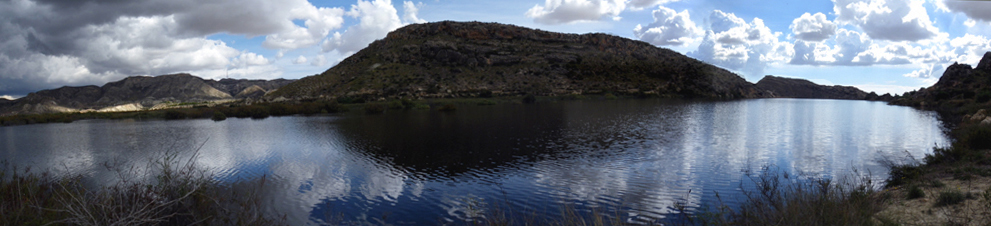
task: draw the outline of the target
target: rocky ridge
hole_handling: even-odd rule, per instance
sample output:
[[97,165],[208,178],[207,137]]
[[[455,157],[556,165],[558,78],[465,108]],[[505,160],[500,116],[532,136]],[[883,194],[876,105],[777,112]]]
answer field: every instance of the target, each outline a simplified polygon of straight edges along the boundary
[[293,81],[282,79],[268,81],[262,80],[245,80],[223,79],[219,81],[207,80],[188,74],[172,74],[157,76],[134,76],[100,86],[63,87],[55,89],[38,91],[16,100],[5,103],[0,102],[0,115],[4,115],[92,111],[101,112],[132,111],[161,108],[173,107],[182,103],[197,102],[214,102],[250,98],[257,98],[267,93]]
[[332,98],[341,97],[371,99],[459,97],[539,95],[543,96],[606,93],[671,97],[706,98],[752,98],[769,96],[739,76],[721,68],[693,59],[671,50],[656,47],[648,43],[605,34],[565,34],[494,23],[444,21],[440,22],[408,25],[391,32],[384,39],[378,40],[321,74],[307,77],[283,87],[265,98]]
[[[915,91],[907,92],[900,98],[890,102],[893,104],[948,111],[959,111],[974,112],[979,108],[986,108],[991,107],[991,64],[991,52],[986,52],[976,67],[966,64],[955,63],[948,67],[938,81],[933,86]],[[974,109],[960,109],[962,108],[976,108]]]
[[[867,93],[855,87],[835,85],[833,86],[820,85],[804,79],[789,78],[767,75],[755,84],[758,88],[770,92],[774,97],[789,98],[804,98],[827,99],[839,99],[862,100],[867,98]],[[875,98],[878,95],[874,94]]]

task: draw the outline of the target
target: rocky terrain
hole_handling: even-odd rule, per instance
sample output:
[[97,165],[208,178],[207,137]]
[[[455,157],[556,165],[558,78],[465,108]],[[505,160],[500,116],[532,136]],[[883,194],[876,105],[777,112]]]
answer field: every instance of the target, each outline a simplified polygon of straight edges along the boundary
[[[767,75],[755,84],[759,89],[769,91],[774,97],[791,98],[803,98],[826,99],[840,99],[861,100],[866,99],[868,93],[851,86],[842,86],[836,85],[832,86],[820,85],[804,79],[788,78]],[[873,97],[878,97],[875,93]]]
[[333,98],[338,97],[372,99],[498,96],[538,95],[542,96],[607,93],[672,97],[731,99],[765,97],[769,96],[737,75],[721,68],[690,58],[669,49],[658,48],[648,43],[605,34],[565,34],[494,23],[444,21],[440,22],[409,25],[394,31],[321,74],[307,77],[281,88],[265,98]]
[[987,52],[976,67],[966,64],[955,63],[947,68],[937,83],[930,87],[905,93],[902,97],[891,102],[893,104],[919,107],[929,109],[934,109],[954,113],[967,114],[976,112],[978,108],[989,108],[991,99],[991,52]]
[[207,80],[188,74],[173,74],[150,77],[146,76],[134,76],[100,86],[65,87],[49,90],[44,90],[32,93],[22,98],[5,103],[0,101],[0,115],[92,111],[130,111],[141,110],[169,105],[180,105],[184,103],[219,101],[249,98],[256,98],[293,81],[282,79],[268,81],[262,80],[244,80],[224,79],[219,81]]

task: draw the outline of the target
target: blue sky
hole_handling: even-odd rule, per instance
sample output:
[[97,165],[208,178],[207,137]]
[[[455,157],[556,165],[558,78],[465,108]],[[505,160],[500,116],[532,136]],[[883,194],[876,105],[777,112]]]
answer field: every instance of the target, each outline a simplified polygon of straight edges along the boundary
[[409,24],[448,20],[496,22],[567,33],[602,32],[644,41],[729,69],[754,82],[767,75],[803,78],[822,84],[849,85],[880,93],[899,93],[929,86],[936,82],[945,67],[955,62],[975,65],[984,53],[991,50],[991,1],[909,0],[756,1],[752,0],[538,0],[470,1],[431,0],[421,1],[358,0],[351,1],[261,0],[136,0],[123,2],[42,0],[0,0],[0,96],[18,97],[34,91],[64,86],[97,85],[135,75],[156,75],[185,72],[211,79],[230,78],[272,79],[277,78],[298,78],[320,73],[393,30]]

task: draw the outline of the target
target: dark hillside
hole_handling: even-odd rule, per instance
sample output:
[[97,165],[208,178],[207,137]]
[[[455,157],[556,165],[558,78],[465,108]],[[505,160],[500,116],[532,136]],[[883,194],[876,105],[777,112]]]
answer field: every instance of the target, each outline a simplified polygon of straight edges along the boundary
[[536,95],[562,95],[613,92],[619,94],[667,96],[673,97],[734,98],[764,97],[766,95],[739,76],[728,71],[688,57],[668,49],[658,48],[647,43],[605,34],[569,34],[549,32],[516,26],[492,23],[446,21],[442,22],[409,25],[394,31],[321,74],[307,77],[281,88],[269,97],[303,98],[307,97],[410,98]]

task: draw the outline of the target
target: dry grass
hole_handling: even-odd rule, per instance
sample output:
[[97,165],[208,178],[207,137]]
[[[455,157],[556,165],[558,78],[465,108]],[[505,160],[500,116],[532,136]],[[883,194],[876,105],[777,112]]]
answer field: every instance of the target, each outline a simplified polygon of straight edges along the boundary
[[242,182],[236,186],[226,186],[210,180],[210,176],[192,165],[195,155],[187,159],[181,159],[173,152],[154,162],[156,175],[149,181],[132,181],[131,173],[136,172],[134,167],[129,168],[106,165],[121,176],[115,184],[92,188],[83,185],[81,175],[56,177],[46,173],[31,173],[29,167],[22,170],[5,163],[0,171],[0,213],[0,225],[213,225],[277,225],[282,224],[278,216],[263,212],[256,193],[264,184],[265,179]]

